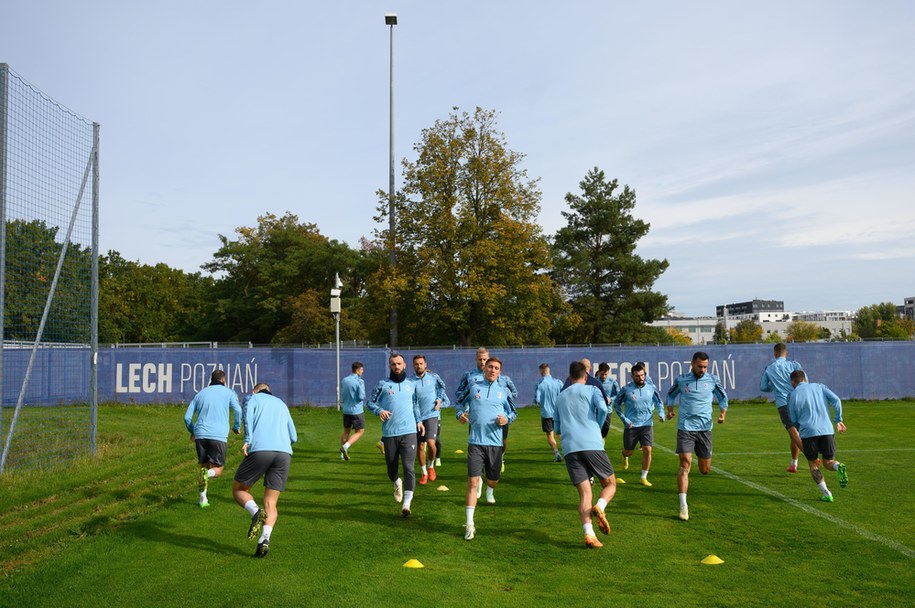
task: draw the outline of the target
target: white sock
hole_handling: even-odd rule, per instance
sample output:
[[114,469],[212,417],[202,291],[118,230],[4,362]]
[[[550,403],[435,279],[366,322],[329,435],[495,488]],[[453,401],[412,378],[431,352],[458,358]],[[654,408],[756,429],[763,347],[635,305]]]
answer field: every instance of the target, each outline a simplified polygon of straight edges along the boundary
[[679,493],[679,497],[680,503],[681,508],[687,507],[687,494],[685,493]]
[[607,502],[604,498],[599,498],[597,501],[596,506],[598,506],[601,510],[605,510],[607,506]]
[[820,488],[824,495],[831,495],[831,493],[828,489],[825,481],[822,481],[817,484],[819,488]]
[[642,471],[641,469],[641,479],[647,479],[648,471],[643,469]]
[[398,477],[394,483],[395,487],[398,487],[402,486],[402,479]]
[[262,533],[260,538],[258,542],[269,541],[273,528],[274,527],[264,524],[262,528]]
[[492,487],[488,486],[486,488],[486,494],[487,498],[489,498],[493,497],[494,493],[494,489]]
[[409,509],[411,504],[414,493],[414,491],[404,491],[403,509]]
[[833,467],[832,467],[834,471],[838,471],[840,463],[837,461],[836,460],[833,464]]
[[583,527],[585,535],[595,536],[595,534],[592,523],[585,523],[587,524],[583,524]]
[[254,500],[249,500],[244,506],[245,510],[251,515],[253,516],[257,514],[259,508]]
[[428,471],[427,472],[427,467],[426,465],[422,465],[421,467],[422,473],[423,475],[427,475]]
[[467,506],[465,509],[466,513],[466,525],[473,526],[474,524],[474,515],[475,507],[471,506]]
[[349,446],[350,448],[350,444],[348,441],[344,443],[342,447],[344,448],[342,449],[348,450]]
[[207,502],[207,495],[206,491],[202,491],[204,492],[200,492],[199,501],[201,503]]
[[791,461],[791,465],[793,466],[797,466],[798,462],[798,459],[792,459]]
[[215,477],[216,476],[216,472],[215,470],[211,468],[212,469],[208,469],[207,476],[209,478]]
[[552,450],[554,451],[554,455],[556,456],[560,455],[559,449],[555,448]]

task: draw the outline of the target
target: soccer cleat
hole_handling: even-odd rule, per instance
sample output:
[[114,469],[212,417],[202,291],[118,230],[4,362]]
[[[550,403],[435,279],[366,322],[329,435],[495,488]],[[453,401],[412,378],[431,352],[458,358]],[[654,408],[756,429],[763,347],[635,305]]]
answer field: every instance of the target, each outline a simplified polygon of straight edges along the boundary
[[595,536],[591,535],[585,535],[585,544],[586,548],[601,548],[603,545]]
[[679,519],[684,521],[688,521],[689,519],[689,515],[688,506],[682,506],[680,509],[679,515]]
[[623,468],[624,470],[628,470],[629,468],[629,457],[623,457]]
[[848,483],[848,477],[845,463],[839,463],[837,466],[837,471],[839,482],[840,487],[845,488]]
[[824,502],[828,502],[830,503],[834,502],[834,497],[830,494],[825,494],[820,496],[820,501]]
[[487,504],[495,504],[496,500],[493,494],[487,493],[486,500]]
[[410,516],[411,512],[410,507],[406,507],[402,509],[401,513],[402,517],[406,519]]
[[379,450],[382,455],[384,455],[385,451],[383,442],[380,439],[376,444],[376,448]]
[[434,468],[430,467],[429,469],[428,476],[430,481],[435,481],[437,477],[437,475]]
[[440,458],[436,458],[435,462],[435,466],[441,466],[441,460]]
[[247,537],[250,542],[255,539],[260,533],[267,517],[266,512],[262,509],[258,509],[257,513],[253,514]]
[[206,508],[210,506],[208,502],[209,501],[203,501],[199,502],[199,507],[202,508]]
[[198,483],[198,490],[201,492],[205,492],[208,487],[208,469],[203,467],[199,469],[197,481]]
[[347,461],[351,460],[350,459],[347,448],[341,446],[340,451],[341,456],[343,460]]
[[422,474],[419,481],[420,485],[426,485],[428,481],[429,478],[427,474]]
[[647,480],[647,478],[640,478],[639,483],[644,486],[647,487],[652,487],[652,483]]
[[786,472],[793,473],[797,473],[797,465],[795,464],[788,464],[790,465],[786,468]]
[[475,527],[469,524],[465,526],[465,532],[464,539],[468,541],[473,539],[475,535]]
[[611,530],[610,525],[605,515],[605,511],[598,506],[599,505],[594,505],[591,510],[591,514],[593,518],[597,519],[598,527],[602,533],[609,534]]
[[626,482],[625,480],[618,477],[617,478],[616,480],[617,484],[626,484]]
[[[394,483],[394,490],[393,494],[395,502],[402,502],[403,498],[403,488],[402,483]],[[400,482],[399,478],[397,482]]]
[[563,461],[563,457],[560,454],[556,454],[553,461],[554,462],[558,463]]
[[505,472],[505,462],[503,457],[503,460],[501,464],[501,467],[500,472],[503,473]]
[[269,539],[259,542],[255,552],[254,557],[260,558],[264,557],[268,554],[269,550]]

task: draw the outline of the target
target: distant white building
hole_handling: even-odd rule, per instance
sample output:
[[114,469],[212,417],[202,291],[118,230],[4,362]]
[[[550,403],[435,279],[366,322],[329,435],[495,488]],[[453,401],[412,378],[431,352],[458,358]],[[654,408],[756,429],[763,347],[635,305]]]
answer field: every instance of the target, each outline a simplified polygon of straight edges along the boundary
[[752,301],[716,306],[717,321],[724,323],[728,330],[735,328],[740,321],[751,320],[758,322],[763,328],[763,339],[774,333],[784,338],[791,323],[795,321],[804,321],[813,323],[829,330],[831,337],[852,333],[855,316],[853,312],[832,310],[792,312],[784,311],[784,301],[756,299]]
[[650,324],[651,326],[678,330],[688,335],[692,339],[692,343],[696,345],[710,344],[714,342],[714,336],[717,319],[714,317],[687,317],[674,313],[666,317],[655,321]]
[[909,319],[915,319],[915,296],[911,297],[905,298],[903,307],[902,316]]

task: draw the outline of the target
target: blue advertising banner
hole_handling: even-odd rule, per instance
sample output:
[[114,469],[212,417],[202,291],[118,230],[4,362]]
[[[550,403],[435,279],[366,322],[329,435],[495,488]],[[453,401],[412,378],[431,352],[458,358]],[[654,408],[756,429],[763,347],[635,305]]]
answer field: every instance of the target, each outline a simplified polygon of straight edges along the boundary
[[[143,347],[99,350],[99,401],[127,403],[185,403],[208,384],[211,372],[219,367],[227,373],[227,385],[242,395],[262,381],[290,405],[334,406],[336,402],[336,355],[333,349],[273,348],[245,348],[195,349]],[[812,381],[826,384],[843,399],[895,399],[915,396],[915,341],[899,342],[809,343],[789,345],[789,359],[799,361]],[[490,350],[503,361],[503,374],[511,377],[519,392],[521,406],[532,403],[540,363],[550,363],[554,377],[565,379],[570,361],[588,357],[596,370],[599,362],[608,362],[611,376],[622,384],[629,382],[629,369],[639,360],[647,363],[649,374],[663,392],[679,374],[688,372],[695,347],[570,347]],[[25,400],[27,404],[75,403],[88,401],[88,349],[42,349],[34,367]],[[712,345],[704,347],[710,358],[709,372],[717,375],[733,400],[751,399],[764,394],[759,391],[760,376],[772,357],[772,345]],[[443,377],[451,396],[463,372],[475,368],[475,349],[451,350],[424,350],[429,368]],[[352,361],[359,361],[365,365],[364,377],[368,393],[387,373],[387,349],[341,349],[341,378],[349,374]],[[6,350],[3,359],[3,404],[15,405],[28,359],[28,351]],[[409,372],[412,368],[412,357],[420,351],[403,350]]]

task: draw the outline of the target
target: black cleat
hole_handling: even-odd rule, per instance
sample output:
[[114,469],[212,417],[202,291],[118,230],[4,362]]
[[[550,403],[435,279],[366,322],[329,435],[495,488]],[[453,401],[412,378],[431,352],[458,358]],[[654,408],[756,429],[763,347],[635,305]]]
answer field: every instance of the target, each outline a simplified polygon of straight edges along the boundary
[[248,540],[251,541],[255,539],[259,535],[266,520],[266,514],[263,509],[259,509],[256,514],[252,516],[251,524],[247,536]]
[[269,540],[264,540],[258,544],[255,552],[254,557],[260,558],[264,557],[268,554],[269,548]]

